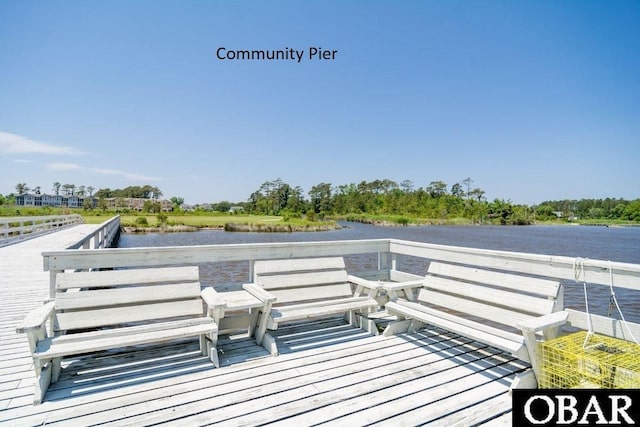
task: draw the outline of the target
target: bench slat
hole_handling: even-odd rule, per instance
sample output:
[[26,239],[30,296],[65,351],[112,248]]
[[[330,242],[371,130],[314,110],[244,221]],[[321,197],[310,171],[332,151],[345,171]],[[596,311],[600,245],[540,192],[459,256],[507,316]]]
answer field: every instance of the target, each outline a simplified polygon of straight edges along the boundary
[[431,276],[427,276],[424,282],[424,286],[430,289],[460,296],[469,299],[480,300],[489,304],[501,306],[532,314],[540,315],[551,313],[556,301],[541,298],[529,295],[516,293],[512,291],[501,290],[475,284],[467,283],[441,277]]
[[493,285],[514,290],[527,292],[547,297],[556,297],[560,287],[560,283],[550,280],[530,277],[502,272],[486,270],[456,265],[437,262],[431,262],[428,270],[429,274],[433,274],[452,277],[453,278]]
[[196,317],[192,318],[169,321],[158,321],[146,324],[106,329],[77,333],[56,336],[54,341],[62,343],[77,341],[90,341],[95,338],[106,337],[116,337],[128,335],[134,335],[147,332],[158,331],[180,327],[204,325],[210,325],[213,319],[209,317]]
[[327,257],[325,258],[304,258],[280,260],[256,261],[254,265],[254,271],[256,275],[270,274],[274,273],[304,271],[329,270],[338,270],[346,268],[342,257]]
[[486,303],[477,302],[454,296],[448,295],[436,291],[432,291],[422,288],[418,298],[420,301],[440,306],[446,309],[453,310],[471,315],[475,315],[508,326],[515,326],[518,322],[532,318],[533,316],[527,314],[509,310],[491,305]]
[[58,273],[56,276],[56,288],[62,290],[67,289],[92,287],[90,288],[112,287],[128,285],[150,285],[158,283],[175,283],[199,281],[199,271],[197,266],[192,266],[188,267],[174,267],[160,268],[113,270],[86,272]]
[[183,316],[203,315],[203,307],[202,300],[194,300],[163,303],[155,303],[143,305],[135,305],[120,307],[60,313],[57,314],[58,325],[56,330],[69,330],[82,329],[122,324],[147,321],[159,319],[166,319]]
[[277,299],[273,306],[276,306],[292,303],[309,301],[319,299],[327,300],[345,297],[352,297],[353,293],[349,284],[343,282],[343,284],[301,288],[293,289],[289,289],[269,290]]
[[134,334],[118,335],[115,336],[106,334],[103,336],[94,333],[90,340],[80,340],[68,341],[45,339],[38,344],[34,357],[47,359],[69,355],[81,354],[115,348],[152,343],[196,336],[217,332],[217,327],[213,319],[209,319],[208,323],[192,325],[186,324],[181,325],[179,321],[172,325],[174,326],[159,330],[152,328],[148,330],[142,330]]
[[523,349],[524,345],[524,338],[520,336],[518,341],[507,339],[490,332],[483,331],[461,323],[457,320],[453,321],[427,313],[415,308],[390,302],[388,308],[391,312],[400,314],[447,330],[477,341],[485,343],[492,346],[509,352],[522,358],[528,359]]
[[433,316],[454,322],[482,331],[499,336],[506,339],[517,342],[523,341],[522,335],[482,323],[451,314],[447,313],[443,311],[414,302],[399,300],[391,305],[396,308],[399,305]]
[[73,292],[59,293],[56,297],[56,309],[61,310],[92,308],[108,306],[116,306],[130,304],[159,302],[195,298],[200,298],[200,284],[196,282],[188,283],[165,285],[157,285],[150,289],[146,287],[121,288],[117,289],[107,289]]
[[285,307],[279,307],[275,309],[280,311],[292,310],[297,310],[309,308],[320,307],[329,305],[336,306],[340,304],[346,304],[362,302],[362,303],[367,302],[376,301],[368,297],[364,296],[365,297],[352,297],[344,298],[337,300],[332,300],[328,301],[326,300],[318,301],[296,304],[288,305]]
[[310,307],[302,309],[289,310],[285,308],[281,311],[277,308],[272,310],[271,315],[274,323],[278,323],[288,321],[300,320],[328,315],[347,312],[347,311],[368,309],[377,307],[378,305],[376,301],[372,299],[368,299],[367,301],[362,301],[320,306]]
[[307,286],[313,286],[338,283],[346,283],[348,276],[346,270],[338,271],[326,271],[288,274],[268,275],[258,275],[257,278],[259,285],[270,291],[275,289],[290,288],[297,288]]

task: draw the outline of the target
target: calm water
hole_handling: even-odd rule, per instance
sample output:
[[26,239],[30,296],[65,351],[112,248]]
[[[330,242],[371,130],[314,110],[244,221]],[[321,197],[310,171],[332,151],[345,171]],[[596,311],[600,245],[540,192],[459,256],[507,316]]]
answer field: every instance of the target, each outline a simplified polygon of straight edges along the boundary
[[[148,234],[121,234],[119,247],[144,247],[247,243],[348,240],[383,238],[392,238],[438,244],[554,255],[626,262],[640,264],[640,227],[537,226],[516,227],[502,226],[471,226],[379,227],[355,223],[343,223],[344,228],[336,231],[309,233],[234,233],[219,231],[204,231],[188,233]],[[202,283],[215,285],[222,283],[247,281],[247,263],[237,263],[221,263],[201,266]],[[615,291],[626,319],[640,323],[640,293],[620,289]],[[601,286],[589,286],[589,311],[601,314],[607,314],[609,303],[609,288]],[[565,281],[565,302],[568,307],[584,310],[583,284]],[[418,274],[424,274],[426,266],[423,261],[400,259],[400,269]],[[356,257],[346,257],[348,265],[369,269],[375,268],[376,260],[366,256]]]

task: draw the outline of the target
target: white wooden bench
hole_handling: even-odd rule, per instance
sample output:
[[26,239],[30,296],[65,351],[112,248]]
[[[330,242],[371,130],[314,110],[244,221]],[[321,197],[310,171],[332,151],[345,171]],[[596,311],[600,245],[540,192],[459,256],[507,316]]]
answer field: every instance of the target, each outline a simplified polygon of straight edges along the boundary
[[[530,277],[499,271],[493,271],[474,267],[435,262],[430,263],[427,275],[422,282],[388,283],[384,286],[391,300],[385,306],[388,313],[396,316],[400,320],[389,323],[383,335],[416,330],[427,323],[500,349],[531,363],[534,373],[538,372],[535,344],[525,345],[525,335],[535,343],[537,333],[544,332],[544,339],[550,339],[557,334],[559,326],[567,320],[567,313],[563,311],[563,290],[560,283],[545,279]],[[419,288],[419,292],[415,301],[415,292]],[[405,298],[398,298],[399,292]]]
[[321,317],[344,313],[352,325],[362,328],[373,334],[378,334],[376,326],[366,315],[379,309],[375,296],[381,286],[377,283],[347,274],[343,258],[338,257],[314,258],[256,261],[254,268],[254,282],[243,285],[244,289],[263,301],[264,306],[256,332],[256,342],[262,345],[275,356],[278,352],[275,340],[266,330],[276,330],[281,323]]
[[[218,328],[211,314],[214,310],[209,295],[210,288],[201,292],[197,267],[167,268],[65,273],[57,273],[55,298],[30,313],[16,329],[18,333],[27,333],[37,379],[35,389],[34,404],[40,403],[50,383],[57,381],[60,374],[62,357],[125,347],[199,336],[202,355],[208,355],[215,366],[219,366],[216,347]],[[210,306],[208,312],[204,311],[203,300]],[[48,321],[50,327],[48,332],[46,326]]]

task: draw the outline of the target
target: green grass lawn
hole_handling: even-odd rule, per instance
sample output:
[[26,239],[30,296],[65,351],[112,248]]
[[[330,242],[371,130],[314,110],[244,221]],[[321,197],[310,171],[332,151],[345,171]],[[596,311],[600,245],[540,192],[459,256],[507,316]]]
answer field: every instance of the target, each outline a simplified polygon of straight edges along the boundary
[[[227,231],[318,231],[339,228],[334,221],[326,221],[320,222],[297,218],[287,218],[280,216],[248,215],[210,214],[211,215],[168,214],[165,222],[169,226],[183,226],[199,228],[225,228],[225,224],[235,224]],[[134,227],[138,228],[157,227],[161,225],[156,214],[140,214],[138,215],[121,215],[121,226],[126,227]],[[93,224],[100,224],[113,216],[106,215],[96,216],[92,215],[84,216],[86,223]]]
[[[171,214],[167,216],[167,224],[172,225],[184,225],[202,228],[210,227],[215,228],[222,227],[227,223],[255,223],[282,222],[283,218],[279,216],[236,215],[175,215]],[[121,215],[121,224],[124,226],[135,226],[140,218],[146,218],[148,226],[156,226],[158,222],[157,216],[153,214],[127,215]],[[98,224],[112,217],[102,216],[84,216],[85,221],[90,224]]]

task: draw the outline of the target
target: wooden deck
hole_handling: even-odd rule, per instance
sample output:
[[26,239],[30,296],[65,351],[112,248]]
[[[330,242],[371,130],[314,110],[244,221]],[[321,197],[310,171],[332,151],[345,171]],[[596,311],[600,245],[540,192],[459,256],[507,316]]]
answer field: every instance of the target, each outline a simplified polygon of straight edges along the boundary
[[13,399],[33,392],[33,384],[35,377],[31,364],[26,335],[17,335],[14,328],[30,310],[41,305],[49,296],[49,273],[44,271],[41,253],[48,250],[62,250],[75,243],[97,229],[98,225],[78,225],[73,227],[0,248],[0,410],[10,407]]
[[0,416],[0,421],[18,425],[40,425],[58,423],[75,426],[100,424],[125,425],[173,424],[196,425],[223,423],[227,425],[313,425],[317,424],[352,425],[413,425],[427,423],[438,425],[468,425],[486,422],[510,424],[511,399],[508,392],[513,376],[524,369],[525,365],[497,351],[442,331],[427,331],[395,337],[372,337],[338,319],[297,325],[282,329],[279,334],[283,354],[275,358],[246,338],[220,340],[221,369],[215,369],[208,360],[200,355],[196,342],[148,347],[120,354],[104,353],[82,358],[68,360],[60,381],[51,387],[43,405],[31,406],[32,395],[15,396]]
[[61,379],[49,389],[43,404],[32,406],[34,375],[25,337],[15,334],[15,325],[25,314],[48,296],[49,276],[42,269],[41,251],[61,249],[91,231],[80,226],[0,249],[0,398],[0,424],[15,425],[61,424],[74,426],[99,424],[128,425],[172,424],[183,425],[221,424],[230,425],[314,425],[318,424],[341,425],[469,425],[474,424],[511,425],[511,400],[508,390],[514,376],[529,366],[499,351],[440,330],[424,330],[417,333],[390,337],[372,336],[336,318],[286,325],[276,333],[281,355],[274,358],[245,336],[222,337],[218,346],[221,368],[215,370],[209,360],[200,355],[196,341],[99,353],[64,361]]

